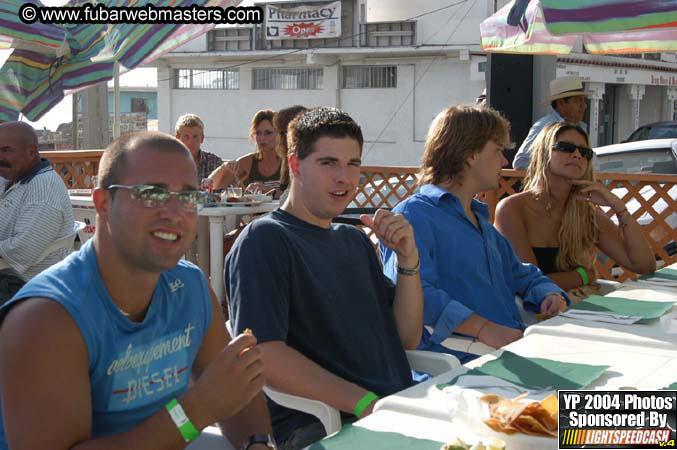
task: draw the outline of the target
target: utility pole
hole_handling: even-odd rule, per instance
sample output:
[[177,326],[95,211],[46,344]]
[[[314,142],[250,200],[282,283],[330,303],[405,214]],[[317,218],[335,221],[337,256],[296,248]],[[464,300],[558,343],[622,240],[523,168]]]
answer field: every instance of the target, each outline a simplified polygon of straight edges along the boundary
[[82,95],[82,106],[83,140],[82,147],[87,150],[102,149],[106,147],[110,142],[109,135],[109,123],[107,89],[107,82],[102,82],[85,90]]

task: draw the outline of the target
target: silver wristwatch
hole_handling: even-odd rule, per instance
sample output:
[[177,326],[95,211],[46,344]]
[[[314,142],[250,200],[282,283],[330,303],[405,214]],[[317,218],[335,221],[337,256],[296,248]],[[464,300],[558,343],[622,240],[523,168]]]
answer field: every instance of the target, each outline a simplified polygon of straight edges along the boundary
[[248,437],[241,447],[242,450],[248,450],[252,445],[257,444],[263,444],[267,446],[271,450],[277,450],[277,446],[273,436],[270,434],[255,434]]

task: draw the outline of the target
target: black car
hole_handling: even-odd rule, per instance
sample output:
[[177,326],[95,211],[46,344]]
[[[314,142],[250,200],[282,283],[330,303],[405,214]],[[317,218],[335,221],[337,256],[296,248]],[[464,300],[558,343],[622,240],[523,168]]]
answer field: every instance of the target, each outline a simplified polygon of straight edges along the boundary
[[677,138],[677,121],[666,121],[662,122],[657,122],[641,126],[631,134],[629,138],[622,142],[632,142],[653,139]]

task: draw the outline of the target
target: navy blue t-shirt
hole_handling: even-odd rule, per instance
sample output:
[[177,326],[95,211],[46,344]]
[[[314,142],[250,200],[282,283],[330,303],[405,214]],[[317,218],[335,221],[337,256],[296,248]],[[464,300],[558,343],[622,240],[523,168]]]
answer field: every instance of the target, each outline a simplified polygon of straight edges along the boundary
[[[392,308],[394,286],[383,274],[379,260],[367,236],[352,225],[334,224],[328,229],[310,224],[278,208],[268,216],[256,220],[245,228],[226,259],[225,283],[228,294],[232,326],[237,334],[250,327],[259,342],[282,341],[330,372],[381,396],[388,395],[413,385],[409,366],[395,324]],[[293,430],[316,421],[315,417],[268,402],[276,439],[285,440]]]

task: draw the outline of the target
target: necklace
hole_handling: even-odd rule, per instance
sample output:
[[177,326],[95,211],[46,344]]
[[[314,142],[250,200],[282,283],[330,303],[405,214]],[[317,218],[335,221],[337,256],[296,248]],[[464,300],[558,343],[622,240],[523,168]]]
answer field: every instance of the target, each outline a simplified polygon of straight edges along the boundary
[[116,306],[120,313],[126,317],[129,320],[133,322],[141,322],[144,318],[147,312],[148,308],[148,307],[144,308],[142,311],[135,313],[129,313],[123,310],[123,309],[116,305]]

